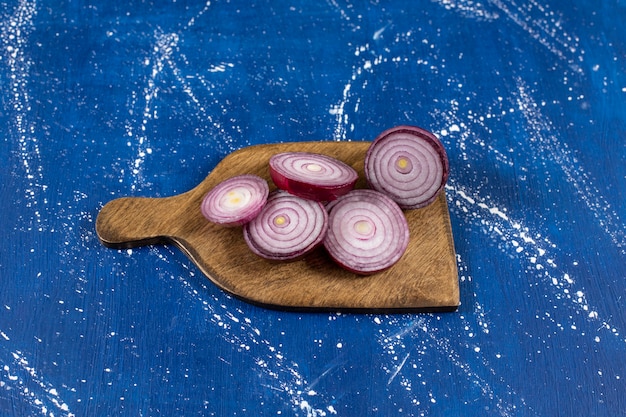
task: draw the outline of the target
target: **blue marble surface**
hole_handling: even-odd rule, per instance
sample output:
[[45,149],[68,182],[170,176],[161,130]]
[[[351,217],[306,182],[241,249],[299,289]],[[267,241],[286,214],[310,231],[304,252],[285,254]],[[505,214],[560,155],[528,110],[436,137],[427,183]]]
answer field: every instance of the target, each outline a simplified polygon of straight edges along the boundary
[[[543,0],[323,1],[137,1],[9,0],[0,2],[0,191],[0,236],[0,416],[193,416],[469,416],[617,416],[626,413],[626,208],[626,35],[626,1]],[[264,310],[228,296],[210,283],[179,250],[158,246],[122,251],[103,248],[95,235],[94,220],[104,203],[121,196],[168,196],[183,192],[198,184],[227,153],[252,144],[310,140],[372,140],[380,131],[398,124],[415,124],[436,132],[447,147],[452,173],[446,189],[457,255],[462,303],[458,312],[442,314],[303,314]]]

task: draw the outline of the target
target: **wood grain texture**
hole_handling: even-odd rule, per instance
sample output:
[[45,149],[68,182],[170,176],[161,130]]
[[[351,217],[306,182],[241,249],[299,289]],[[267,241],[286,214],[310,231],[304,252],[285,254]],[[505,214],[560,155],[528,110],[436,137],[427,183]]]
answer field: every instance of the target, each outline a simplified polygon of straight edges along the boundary
[[443,192],[431,206],[416,210],[405,211],[410,229],[411,239],[406,252],[398,263],[388,270],[369,276],[360,276],[344,270],[334,264],[322,247],[302,260],[288,263],[273,263],[258,257],[249,250],[243,239],[241,228],[224,228],[210,223],[201,214],[200,205],[205,194],[221,181],[238,174],[248,173],[258,175],[268,180],[271,189],[275,188],[269,177],[268,162],[270,157],[278,152],[297,151],[314,152],[334,156],[355,168],[361,177],[356,188],[364,187],[363,161],[370,142],[301,142],[251,146],[232,153],[222,160],[204,181],[187,193],[167,198],[121,198],[110,202],[100,211],[96,224],[97,234],[104,245],[114,248],[129,248],[147,244],[174,243],[186,254],[211,281],[224,290],[246,301],[266,307],[305,310],[396,311],[455,311],[459,304],[459,288],[455,253],[447,204]]

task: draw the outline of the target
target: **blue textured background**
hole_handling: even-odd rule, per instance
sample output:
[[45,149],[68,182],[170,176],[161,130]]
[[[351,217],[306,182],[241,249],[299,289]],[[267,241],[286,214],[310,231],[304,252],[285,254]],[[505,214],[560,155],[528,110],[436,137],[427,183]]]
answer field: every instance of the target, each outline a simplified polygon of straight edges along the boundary
[[[107,415],[150,416],[363,416],[386,415],[433,416],[616,416],[626,414],[626,208],[626,46],[624,1],[507,0],[361,1],[141,1],[8,0],[0,2],[0,192],[0,416],[84,416]],[[120,252],[102,247],[95,234],[94,221],[100,208],[111,199],[127,195],[168,196],[193,188],[229,152],[252,144],[310,140],[372,140],[380,131],[398,124],[415,124],[436,132],[447,147],[452,173],[446,190],[457,252],[462,301],[458,313],[423,315],[298,314],[264,310],[233,299],[216,288],[175,248],[156,246]]]

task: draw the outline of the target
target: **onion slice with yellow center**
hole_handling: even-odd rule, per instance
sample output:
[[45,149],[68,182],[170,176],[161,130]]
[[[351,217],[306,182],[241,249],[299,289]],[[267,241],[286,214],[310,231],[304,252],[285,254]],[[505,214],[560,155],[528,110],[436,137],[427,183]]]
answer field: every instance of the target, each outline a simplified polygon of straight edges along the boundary
[[328,215],[323,205],[319,202],[301,198],[281,190],[277,190],[270,194],[266,204],[262,211],[250,222],[244,226],[244,239],[251,250],[257,255],[269,260],[284,261],[296,260],[317,247],[324,239],[328,224]]
[[228,227],[240,226],[250,221],[255,218],[264,206],[269,194],[269,187],[267,181],[255,175],[244,174],[230,178],[220,183],[207,193],[202,202],[201,207],[202,214],[210,221],[217,224]]
[[366,154],[364,170],[370,188],[377,190],[390,196],[402,209],[414,209],[426,206],[433,202],[446,183],[449,173],[449,164],[446,152],[442,144],[434,134],[421,128],[412,126],[399,126],[382,132],[371,144]]
[[273,155],[269,160],[271,178],[278,188],[300,197],[317,201],[331,201],[353,189],[359,174],[350,166],[330,156],[313,153],[301,152],[286,152]]
[[399,206],[390,198],[384,194],[374,190],[357,189],[339,198],[328,205],[329,215],[328,231],[324,240],[324,245],[331,258],[339,265],[348,270],[361,275],[369,275],[387,269],[393,265],[402,257],[409,243],[409,230],[407,220]]

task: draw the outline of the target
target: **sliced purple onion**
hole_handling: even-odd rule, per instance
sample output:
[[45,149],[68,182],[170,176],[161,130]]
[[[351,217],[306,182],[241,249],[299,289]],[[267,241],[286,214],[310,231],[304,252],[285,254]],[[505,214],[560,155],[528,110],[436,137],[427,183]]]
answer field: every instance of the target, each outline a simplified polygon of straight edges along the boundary
[[317,201],[331,201],[352,190],[358,178],[358,174],[353,168],[341,161],[329,156],[319,154],[303,152],[287,152],[273,155],[269,161],[271,177],[277,187],[297,196]]
[[446,152],[442,144],[434,134],[418,127],[410,126],[400,126],[386,130],[371,143],[366,155],[364,170],[369,186],[374,189],[390,196],[402,209],[412,209],[424,207],[433,202],[446,183],[449,173],[449,165]]
[[211,222],[224,226],[230,227],[243,225],[257,216],[264,206],[269,194],[269,187],[267,181],[258,176],[245,174],[230,178],[220,183],[210,191],[206,195],[201,205],[201,212]]
[[256,254],[267,259],[284,261],[297,259],[314,249],[321,243],[326,233],[328,225],[328,215],[324,207],[321,203],[295,196],[285,191],[278,190],[270,194],[265,206],[255,219],[244,226],[244,238],[250,249]]
[[357,274],[367,275],[384,270],[392,266],[402,257],[409,243],[409,230],[407,220],[399,206],[389,197],[375,190],[357,189],[339,198],[330,205],[329,222],[328,231],[324,240],[324,245],[331,258],[342,267]]

